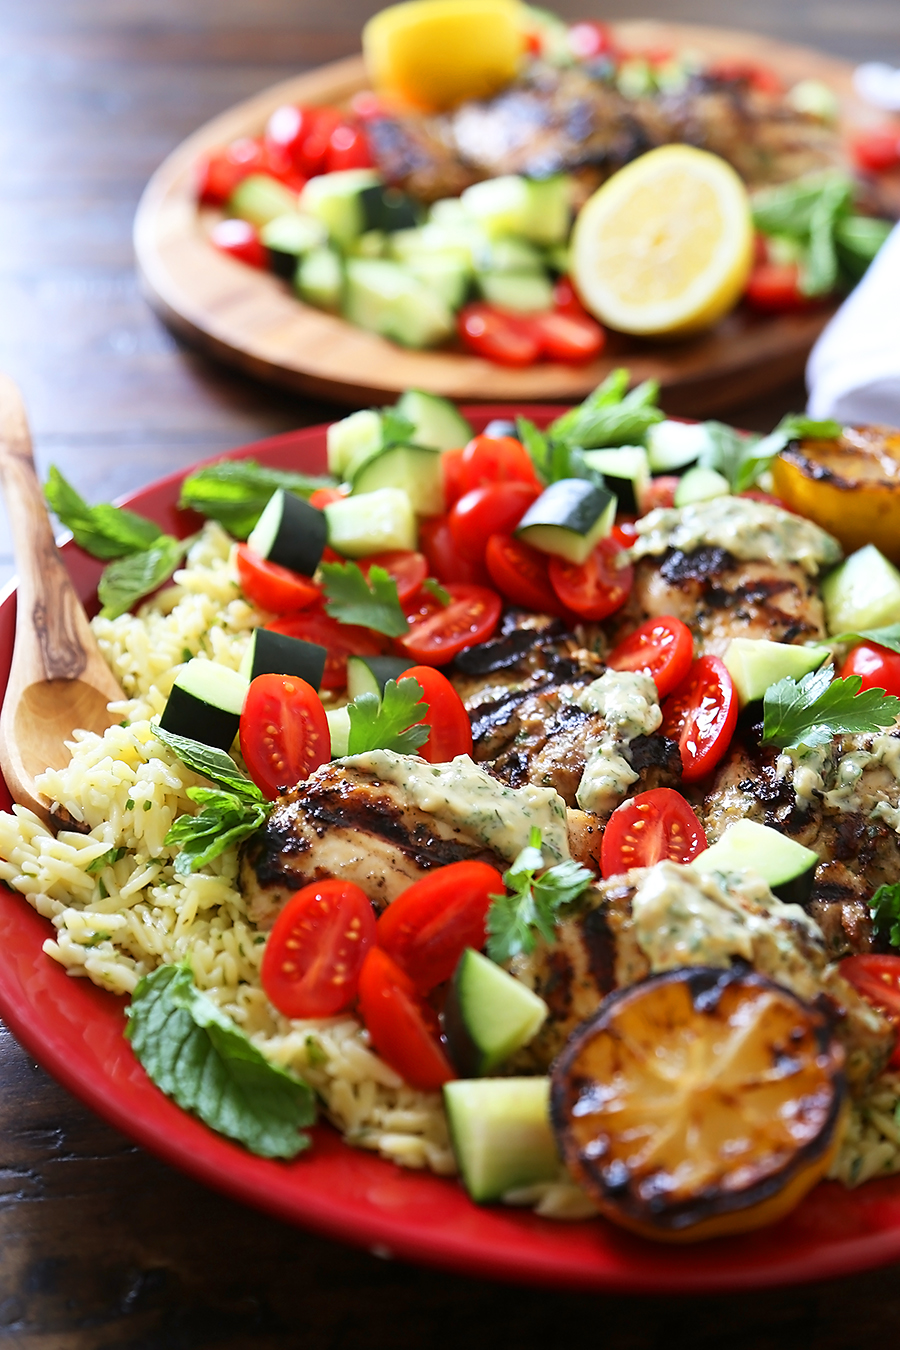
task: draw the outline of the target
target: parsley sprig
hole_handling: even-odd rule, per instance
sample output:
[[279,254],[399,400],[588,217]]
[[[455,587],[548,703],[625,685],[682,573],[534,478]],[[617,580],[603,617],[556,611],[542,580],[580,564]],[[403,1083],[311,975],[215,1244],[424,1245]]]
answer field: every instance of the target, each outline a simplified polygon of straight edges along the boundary
[[820,746],[829,743],[834,735],[874,733],[892,725],[900,712],[900,698],[885,694],[883,690],[869,689],[861,692],[862,677],[833,678],[833,667],[829,665],[803,676],[799,681],[791,677],[785,677],[769,687],[764,696],[763,742],[785,749]]
[[577,900],[594,879],[593,873],[570,858],[544,871],[540,828],[531,829],[529,845],[521,851],[502,878],[509,894],[493,897],[487,917],[488,940],[487,951],[492,960],[502,965],[521,953],[527,954],[535,949],[538,934],[551,943],[563,907]]
[[323,588],[326,598],[326,611],[332,617],[344,623],[364,626],[391,637],[401,636],[408,631],[409,625],[399,600],[396,582],[384,568],[374,564],[369,568],[368,579],[357,563],[322,563]]
[[870,899],[870,910],[876,936],[885,936],[893,947],[900,947],[900,883],[881,884]]
[[399,681],[387,680],[381,700],[373,693],[362,693],[348,705],[350,728],[348,742],[348,755],[362,754],[373,750],[384,749],[403,754],[413,754],[425,743],[431,732],[431,726],[423,721],[429,711],[422,687],[414,677],[403,677]]

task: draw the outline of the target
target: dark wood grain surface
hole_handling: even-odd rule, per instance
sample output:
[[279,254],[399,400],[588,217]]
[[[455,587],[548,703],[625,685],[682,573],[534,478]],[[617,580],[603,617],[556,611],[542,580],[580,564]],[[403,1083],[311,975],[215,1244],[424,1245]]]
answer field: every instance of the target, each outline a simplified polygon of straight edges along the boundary
[[[351,54],[373,0],[0,0],[0,366],[20,383],[30,408],[40,470],[55,462],[90,500],[109,498],[220,450],[330,416],[336,410],[255,385],[180,348],[142,302],[133,272],[129,229],[141,188],[156,165],[192,128],[239,100],[300,69]],[[822,1350],[883,1344],[900,1329],[900,1270],[894,1268],[818,1286],[724,1299],[623,1299],[516,1289],[391,1262],[286,1227],[204,1189],[169,1169],[106,1126],[45,1075],[0,1027],[0,1341],[42,1350],[193,1350],[200,1347],[258,1347],[262,1350],[417,1350],[421,1347],[555,1347],[586,1339],[612,1350],[727,1346],[734,1350]],[[750,28],[856,59],[900,59],[900,0],[671,0],[640,7],[655,17]],[[735,410],[733,419],[764,430],[804,396],[796,386],[761,404]],[[13,574],[6,522],[0,523],[0,582]],[[595,0],[590,14],[614,18],[616,6]],[[580,0],[558,5],[569,17],[586,16]]]

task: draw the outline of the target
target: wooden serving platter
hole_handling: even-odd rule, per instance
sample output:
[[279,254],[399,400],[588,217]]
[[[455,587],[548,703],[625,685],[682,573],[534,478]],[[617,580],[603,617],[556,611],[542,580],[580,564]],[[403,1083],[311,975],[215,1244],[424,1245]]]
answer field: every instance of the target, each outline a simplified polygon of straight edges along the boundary
[[[282,280],[223,256],[208,243],[207,232],[214,215],[196,209],[194,169],[201,155],[244,134],[260,134],[271,111],[286,102],[343,104],[366,83],[362,57],[353,57],[279,83],[208,122],[173,151],[148,182],[137,212],[134,235],[138,268],[147,298],[168,325],[193,345],[261,380],[351,405],[390,400],[408,387],[419,387],[457,400],[580,400],[616,365],[627,363],[635,380],[658,379],[669,412],[701,416],[762,395],[801,374],[812,344],[833,311],[833,305],[789,315],[757,316],[740,307],[709,333],[685,342],[664,344],[611,333],[602,358],[583,366],[544,362],[525,369],[508,369],[453,350],[411,351],[301,303]],[[811,76],[825,81],[840,98],[843,123],[848,129],[878,119],[853,94],[850,63],[746,32],[652,21],[629,21],[616,25],[617,36],[625,47],[691,49],[707,56],[763,63],[775,69],[789,84]]]

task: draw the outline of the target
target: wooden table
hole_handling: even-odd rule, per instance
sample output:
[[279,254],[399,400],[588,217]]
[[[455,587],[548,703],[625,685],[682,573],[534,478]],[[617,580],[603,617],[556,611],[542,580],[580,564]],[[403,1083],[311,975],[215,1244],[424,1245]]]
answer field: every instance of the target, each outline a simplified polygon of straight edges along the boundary
[[[29,405],[41,470],[55,462],[89,500],[107,499],[194,460],[264,435],[330,418],[337,410],[266,389],[182,350],[144,305],[132,271],[130,226],[141,188],[155,166],[190,130],[220,110],[297,70],[350,54],[375,0],[339,0],[326,6],[306,0],[6,0],[0,12],[0,366],[20,382]],[[191,1350],[195,1347],[251,1347],[255,1350],[418,1350],[425,1345],[555,1347],[586,1336],[612,1350],[641,1350],[658,1344],[829,1349],[873,1344],[900,1326],[900,1273],[896,1268],[816,1287],[724,1299],[616,1299],[508,1288],[385,1261],[276,1223],[196,1185],[130,1144],[52,1082],[0,1027],[0,1340],[44,1350],[104,1347]],[[664,18],[754,27],[787,40],[817,45],[853,59],[900,59],[897,0],[756,0],[654,0],[643,11]],[[803,390],[796,387],[733,415],[737,422],[767,430],[786,409],[803,405]],[[5,521],[0,532],[0,581],[13,573]],[[572,18],[585,15],[581,0],[567,0],[559,7]],[[592,14],[614,16],[614,4],[599,0]]]

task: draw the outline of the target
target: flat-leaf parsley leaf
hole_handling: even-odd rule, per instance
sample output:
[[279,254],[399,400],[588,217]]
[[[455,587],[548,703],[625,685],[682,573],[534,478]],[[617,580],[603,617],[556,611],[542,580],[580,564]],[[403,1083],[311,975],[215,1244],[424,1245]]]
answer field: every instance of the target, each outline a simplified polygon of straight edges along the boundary
[[595,878],[588,869],[570,858],[536,875],[543,867],[540,829],[533,828],[529,844],[521,851],[502,878],[510,894],[493,897],[487,917],[488,938],[487,951],[493,961],[503,964],[519,953],[527,954],[534,950],[538,933],[548,942],[553,940],[561,907],[576,901]]
[[900,698],[888,695],[878,688],[861,691],[862,677],[832,678],[834,668],[829,665],[804,676],[799,681],[787,676],[769,687],[764,696],[763,742],[776,745],[783,749],[825,745],[837,734],[874,733],[892,725],[900,711]]
[[326,611],[332,617],[344,623],[364,626],[391,637],[401,636],[408,631],[409,625],[399,600],[396,582],[385,569],[377,565],[371,565],[367,578],[357,563],[322,563],[323,588],[326,598]]
[[348,705],[350,728],[348,742],[348,755],[362,754],[377,749],[385,749],[401,753],[413,754],[428,739],[432,728],[422,720],[428,715],[429,705],[422,701],[425,693],[415,677],[402,677],[399,681],[387,680],[381,700],[373,693],[362,693]]
[[876,936],[885,936],[892,946],[896,948],[900,947],[900,883],[881,884],[870,899],[870,908]]

